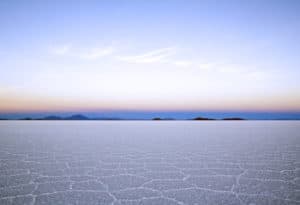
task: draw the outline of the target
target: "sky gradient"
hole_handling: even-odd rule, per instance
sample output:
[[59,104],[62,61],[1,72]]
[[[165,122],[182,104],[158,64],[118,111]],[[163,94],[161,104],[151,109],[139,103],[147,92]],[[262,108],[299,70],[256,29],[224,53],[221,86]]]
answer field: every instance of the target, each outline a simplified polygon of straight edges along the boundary
[[279,1],[275,0],[199,1],[132,1],[29,1],[2,0],[0,7],[0,113],[60,112],[79,111],[85,112],[146,111],[164,111],[249,112],[300,112],[300,1],[285,0]]

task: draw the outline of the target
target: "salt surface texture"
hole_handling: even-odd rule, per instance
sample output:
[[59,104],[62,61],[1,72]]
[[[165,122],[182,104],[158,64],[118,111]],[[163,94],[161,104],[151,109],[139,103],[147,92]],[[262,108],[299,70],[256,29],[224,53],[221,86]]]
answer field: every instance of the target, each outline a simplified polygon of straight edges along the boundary
[[71,204],[162,204],[166,205],[177,204],[252,204],[300,204],[300,122],[294,121],[248,121],[230,122],[154,121],[2,121],[0,125],[0,204],[44,204],[48,205]]

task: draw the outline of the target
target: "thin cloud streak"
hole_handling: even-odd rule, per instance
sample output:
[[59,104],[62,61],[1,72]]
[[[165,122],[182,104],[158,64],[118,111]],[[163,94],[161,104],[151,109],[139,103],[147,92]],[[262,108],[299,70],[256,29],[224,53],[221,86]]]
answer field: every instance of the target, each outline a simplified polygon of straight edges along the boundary
[[105,47],[101,48],[96,48],[88,49],[88,52],[75,52],[69,44],[64,45],[58,46],[51,48],[51,52],[56,55],[63,56],[75,57],[84,60],[94,60],[109,56],[110,56],[115,60],[128,63],[139,64],[145,64],[162,63],[167,64],[178,67],[185,68],[190,68],[192,67],[207,70],[211,69],[216,67],[217,63],[200,63],[190,60],[180,60],[175,56],[178,52],[178,48],[174,46],[172,47],[166,47],[153,50],[137,55],[112,55],[118,51],[112,46]]
[[76,50],[72,49],[71,45],[67,44],[64,45],[51,47],[50,51],[51,53],[56,55],[63,56],[73,57],[86,60],[95,60],[103,57],[112,55],[115,51],[115,48],[111,46],[99,48],[94,48],[90,49],[86,52],[76,52]]
[[76,52],[70,44],[63,44],[63,45],[50,48],[52,52],[56,55],[73,57],[84,60],[95,60],[110,56],[112,60],[119,61],[124,63],[137,64],[149,64],[162,63],[166,65],[170,65],[179,68],[184,68],[196,70],[201,71],[214,71],[215,73],[234,74],[241,74],[246,75],[255,79],[262,80],[264,79],[265,73],[261,71],[254,69],[245,68],[245,66],[237,64],[226,63],[222,63],[210,62],[202,63],[198,61],[186,59],[183,60],[178,57],[178,48],[174,46],[170,47],[165,47],[154,50],[149,51],[138,55],[113,55],[119,51],[115,47],[111,46],[104,47],[100,48],[91,48],[87,49],[86,48],[87,52],[78,51]]
[[108,56],[114,53],[115,49],[114,48],[110,46],[111,47],[101,48],[96,48],[91,50],[90,52],[81,54],[78,56],[83,59],[92,60],[100,58],[106,56]]
[[168,48],[163,48],[155,50],[145,53],[141,55],[123,56],[118,56],[117,59],[123,61],[130,63],[161,63],[168,62],[167,58],[175,54],[177,49],[174,47],[166,47]]
[[178,48],[176,47],[164,47],[166,48],[162,48],[150,51],[140,55],[139,55],[117,56],[116,59],[128,63],[143,64],[162,63],[167,64],[178,67],[185,68],[198,68],[202,70],[209,70],[214,68],[218,65],[215,63],[202,63],[196,62],[192,60],[181,60],[176,58],[179,58],[175,56],[178,52]]

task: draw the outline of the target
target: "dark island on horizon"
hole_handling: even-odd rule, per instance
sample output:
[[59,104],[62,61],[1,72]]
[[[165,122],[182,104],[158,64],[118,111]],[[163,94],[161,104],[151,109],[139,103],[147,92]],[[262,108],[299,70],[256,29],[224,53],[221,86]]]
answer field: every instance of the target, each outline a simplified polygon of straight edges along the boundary
[[136,118],[122,117],[124,118],[118,117],[89,117],[85,115],[79,114],[73,114],[75,115],[65,116],[65,117],[57,115],[48,115],[44,117],[22,117],[16,118],[4,117],[0,117],[0,121],[11,120],[22,120],[27,121],[31,120],[46,121],[67,121],[78,120],[84,121],[101,120],[106,121],[104,120],[111,121],[139,121],[137,120],[146,121],[233,121],[254,120],[300,120],[300,118],[284,118],[262,119],[258,118],[256,119],[252,119],[237,117],[214,118],[204,117],[200,116],[192,118],[186,118],[182,119],[169,117],[162,117]]
[[17,120],[124,120],[120,118],[110,117],[105,117],[91,118],[80,114],[76,114],[66,117],[62,117],[54,115],[52,115],[40,118],[29,118],[31,117],[21,118]]
[[68,120],[72,121],[70,120],[146,120],[161,121],[165,121],[184,120],[189,120],[202,121],[221,120],[247,120],[243,118],[234,117],[230,118],[214,119],[216,118],[197,117],[189,119],[185,119],[167,118],[155,117],[151,119],[144,118],[138,119],[123,118],[113,117],[97,117],[93,118],[80,114],[76,114],[67,117],[63,117],[55,115],[51,115],[43,117],[36,118],[30,117],[26,117],[15,119],[4,118],[0,118],[0,120],[46,120],[53,121]]
[[108,117],[93,117],[95,118],[85,116],[85,115],[80,114],[77,114],[66,117],[63,117],[55,115],[51,115],[43,117],[36,118],[30,117],[26,117],[14,119],[4,118],[0,118],[0,120],[39,120],[43,121],[43,120],[47,121],[47,120],[51,121],[70,120],[68,121],[75,120],[120,120],[118,121],[125,120],[146,120],[161,121],[165,121],[184,120],[205,121],[220,120],[247,120],[247,119],[236,117],[229,118],[215,119],[216,118],[197,117],[189,119],[182,119],[170,118],[166,118],[156,117],[148,119],[149,118],[133,119],[128,118]]

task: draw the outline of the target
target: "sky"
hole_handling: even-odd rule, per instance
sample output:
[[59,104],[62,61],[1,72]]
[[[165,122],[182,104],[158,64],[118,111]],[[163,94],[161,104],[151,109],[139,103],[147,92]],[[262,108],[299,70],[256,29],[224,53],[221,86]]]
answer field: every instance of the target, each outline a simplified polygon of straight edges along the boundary
[[294,0],[221,0],[215,1],[169,0],[137,1],[131,0],[83,1],[55,0],[43,1],[1,0],[0,5],[0,113],[69,112],[134,112],[138,111],[153,112],[192,112],[196,111],[215,112],[277,112],[300,113],[300,23],[300,1]]

